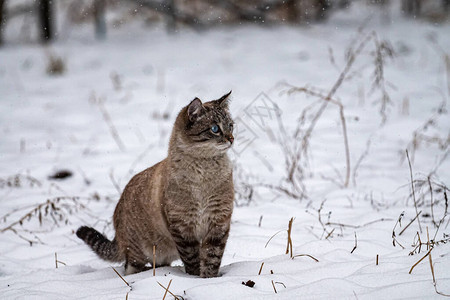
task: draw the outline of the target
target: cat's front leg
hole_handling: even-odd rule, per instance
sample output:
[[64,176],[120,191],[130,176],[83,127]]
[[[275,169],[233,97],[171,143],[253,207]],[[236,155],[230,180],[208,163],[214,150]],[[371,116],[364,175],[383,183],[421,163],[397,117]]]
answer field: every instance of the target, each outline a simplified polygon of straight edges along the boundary
[[187,232],[182,233],[177,230],[173,230],[171,233],[177,248],[180,257],[185,267],[186,274],[195,275],[200,275],[200,254],[199,256],[200,248],[200,242],[191,235],[185,233]]
[[220,266],[229,233],[230,223],[219,225],[215,224],[211,226],[209,232],[203,240],[200,250],[200,276],[204,278],[214,277],[218,276]]

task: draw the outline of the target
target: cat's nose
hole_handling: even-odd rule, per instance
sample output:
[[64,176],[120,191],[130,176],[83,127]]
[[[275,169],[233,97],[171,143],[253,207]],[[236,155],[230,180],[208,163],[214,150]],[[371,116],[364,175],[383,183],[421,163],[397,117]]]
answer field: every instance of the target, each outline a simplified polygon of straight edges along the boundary
[[234,138],[232,134],[231,134],[227,136],[227,138],[230,142],[232,144],[234,140]]

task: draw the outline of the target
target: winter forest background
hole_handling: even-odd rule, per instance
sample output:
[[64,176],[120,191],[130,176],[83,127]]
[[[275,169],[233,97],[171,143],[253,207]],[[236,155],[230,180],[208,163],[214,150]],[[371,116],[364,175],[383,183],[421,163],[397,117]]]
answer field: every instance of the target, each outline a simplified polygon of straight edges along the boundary
[[[450,1],[446,0],[250,0],[164,0],[81,0],[0,0],[0,299],[333,299],[445,298],[450,296],[450,219],[448,214],[450,121],[448,109],[450,93]],[[233,161],[236,197],[230,235],[221,268],[221,277],[209,279],[186,275],[179,261],[170,266],[123,277],[123,265],[101,261],[73,234],[80,225],[91,225],[112,239],[115,233],[110,219],[121,192],[131,176],[165,158],[173,122],[179,110],[195,97],[208,101],[219,97],[232,89],[231,109],[236,123],[234,145],[229,154]]]

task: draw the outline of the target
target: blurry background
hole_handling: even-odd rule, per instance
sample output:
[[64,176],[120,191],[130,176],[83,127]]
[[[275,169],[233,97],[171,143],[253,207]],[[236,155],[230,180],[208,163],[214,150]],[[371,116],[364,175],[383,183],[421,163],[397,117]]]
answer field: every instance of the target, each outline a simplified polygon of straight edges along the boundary
[[[292,300],[311,293],[327,299],[363,296],[374,299],[401,298],[426,298],[436,295],[426,258],[411,274],[407,272],[431,244],[438,290],[450,293],[450,240],[448,206],[450,174],[450,120],[448,106],[450,95],[450,1],[446,0],[284,0],[122,1],[110,0],[0,0],[0,295],[13,298],[40,296],[45,299],[84,298],[123,299],[128,289],[104,261],[99,260],[73,233],[79,225],[91,225],[111,238],[115,235],[111,217],[122,190],[133,175],[165,158],[172,125],[180,109],[196,96],[205,101],[213,100],[232,90],[231,110],[235,121],[235,142],[229,154],[233,162],[236,199],[229,241],[223,258],[223,276],[206,283],[184,275],[179,262],[157,271],[157,280],[167,286],[169,278],[173,279],[171,290],[187,299],[211,299],[212,290],[216,299],[251,299],[256,295],[274,295],[273,284]],[[134,275],[130,298],[161,299],[165,291],[146,272]],[[309,253],[321,262],[305,257],[286,257],[286,229],[292,216],[292,256]],[[253,289],[240,284],[250,279],[257,283]],[[266,263],[260,277],[256,276],[262,262]],[[380,266],[375,265],[375,256],[380,255]]]
[[97,39],[105,39],[109,32],[128,23],[134,23],[138,22],[148,27],[158,27],[165,26],[168,32],[176,32],[179,27],[188,27],[194,30],[199,31],[218,26],[235,26],[248,23],[266,26],[285,24],[300,25],[304,26],[317,22],[325,22],[335,11],[346,10],[355,3],[369,6],[373,9],[381,10],[389,23],[389,17],[398,9],[405,17],[437,23],[442,23],[447,19],[450,8],[450,0],[278,0],[251,0],[247,1],[229,0],[78,0],[0,0],[0,43],[35,41],[47,42],[54,39],[68,39],[73,32],[90,25]]

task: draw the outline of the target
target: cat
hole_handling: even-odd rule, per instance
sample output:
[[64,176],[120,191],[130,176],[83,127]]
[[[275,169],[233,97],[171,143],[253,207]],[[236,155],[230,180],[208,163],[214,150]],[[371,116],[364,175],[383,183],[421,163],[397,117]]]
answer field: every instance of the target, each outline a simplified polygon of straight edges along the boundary
[[234,141],[233,132],[233,122],[229,110],[229,97],[231,91],[219,99],[203,103],[200,99],[196,98],[180,111],[176,119],[170,139],[167,158],[134,176],[126,186],[115,209],[113,218],[116,237],[111,241],[95,229],[84,226],[80,227],[76,233],[102,259],[115,262],[125,261],[125,275],[136,273],[147,269],[145,265],[153,261],[153,246],[156,246],[156,267],[170,265],[172,261],[182,258],[186,273],[206,278],[219,276],[219,269],[229,233],[234,200],[234,192],[232,172],[232,165],[227,154]]

